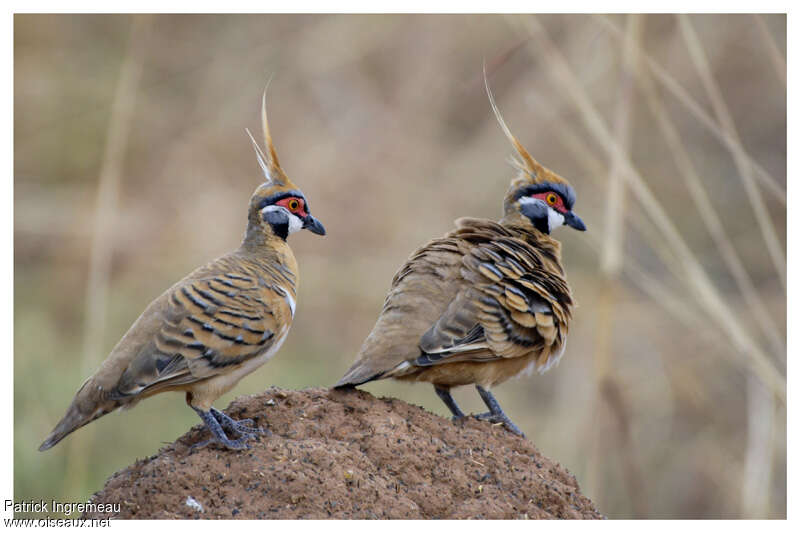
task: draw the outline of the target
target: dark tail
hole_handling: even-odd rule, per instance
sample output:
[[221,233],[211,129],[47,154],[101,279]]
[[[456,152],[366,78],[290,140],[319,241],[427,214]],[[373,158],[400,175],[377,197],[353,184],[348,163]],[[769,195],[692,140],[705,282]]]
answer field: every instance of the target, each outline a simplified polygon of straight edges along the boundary
[[384,376],[385,372],[376,372],[368,367],[362,366],[358,360],[333,387],[338,389],[345,388],[352,388],[371,381],[380,379]]

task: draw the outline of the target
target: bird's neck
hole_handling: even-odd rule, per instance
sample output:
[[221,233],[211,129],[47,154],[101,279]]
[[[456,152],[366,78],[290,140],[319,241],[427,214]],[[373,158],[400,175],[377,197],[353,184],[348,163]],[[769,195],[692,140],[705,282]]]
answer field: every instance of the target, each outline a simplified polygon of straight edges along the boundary
[[270,233],[266,233],[260,228],[248,227],[243,241],[236,253],[250,262],[263,268],[272,268],[279,266],[290,271],[297,276],[297,264],[293,253],[287,242],[280,237]]
[[255,253],[262,251],[266,248],[270,248],[279,247],[286,244],[285,238],[274,233],[269,225],[260,225],[249,222],[241,246],[242,248]]
[[553,258],[554,262],[560,265],[561,257],[561,243],[550,235],[539,230],[534,226],[528,218],[517,212],[512,211],[504,216],[499,222],[503,226],[512,230],[520,238],[532,245],[549,253],[548,255]]
[[503,217],[499,221],[500,224],[506,226],[514,225],[519,226],[524,225],[527,220],[529,224],[529,220],[518,211],[514,209],[510,209],[505,212]]

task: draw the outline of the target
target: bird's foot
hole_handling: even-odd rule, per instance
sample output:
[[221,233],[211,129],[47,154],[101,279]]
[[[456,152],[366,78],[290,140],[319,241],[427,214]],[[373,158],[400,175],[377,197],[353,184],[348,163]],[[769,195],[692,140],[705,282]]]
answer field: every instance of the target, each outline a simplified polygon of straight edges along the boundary
[[505,413],[495,398],[489,390],[480,385],[476,384],[476,388],[484,402],[489,409],[489,413],[483,413],[475,417],[482,420],[487,420],[493,424],[502,424],[510,431],[518,436],[525,437],[521,430],[513,423]]
[[503,413],[498,413],[487,412],[475,415],[474,415],[477,420],[485,420],[493,424],[502,424],[511,432],[521,437],[525,438],[524,433]]
[[224,413],[214,408],[211,408],[211,412],[220,425],[225,429],[236,432],[242,436],[250,434],[254,435],[259,434],[268,434],[270,433],[268,429],[257,427],[253,419],[245,419],[235,420]]
[[[204,411],[193,407],[205,424],[212,436],[212,439],[195,444],[192,449],[201,448],[207,445],[215,442],[228,449],[237,450],[249,449],[248,440],[255,438],[262,432],[259,428],[248,427],[247,423],[237,422],[223,413],[213,408],[208,411]],[[223,427],[232,432],[237,433],[240,437],[236,439],[230,439],[223,429]]]

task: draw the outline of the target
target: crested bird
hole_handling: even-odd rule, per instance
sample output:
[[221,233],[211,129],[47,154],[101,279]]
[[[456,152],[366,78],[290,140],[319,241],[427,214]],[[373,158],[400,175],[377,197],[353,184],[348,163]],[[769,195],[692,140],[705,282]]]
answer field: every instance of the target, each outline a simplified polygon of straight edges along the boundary
[[477,416],[493,423],[501,423],[518,436],[523,434],[503,411],[490,389],[515,376],[535,370],[543,373],[557,363],[563,353],[574,301],[562,267],[560,243],[549,235],[562,224],[585,232],[585,223],[572,211],[576,198],[575,191],[565,179],[539,164],[511,133],[499,111],[486,80],[486,89],[495,117],[520,158],[511,160],[519,173],[511,182],[503,203],[503,217],[498,221],[463,217],[455,221],[456,229],[415,251],[394,277],[380,314],[371,332],[363,343],[355,362],[334,387],[353,387],[370,381],[388,378],[404,381],[432,383],[436,393],[457,420],[465,416],[451,395],[451,387],[474,384],[489,411]]
[[281,169],[266,119],[266,89],[262,99],[261,118],[265,145],[263,150],[247,130],[265,179],[256,189],[249,202],[246,232],[239,248],[197,269],[175,284],[147,306],[95,373],[86,380],[77,392],[65,415],[38,449],[44,451],[55,445],[71,432],[118,408],[130,408],[149,396],[168,391],[182,391],[189,406],[198,414],[216,442],[230,449],[248,448],[246,441],[261,432],[250,419],[235,420],[213,407],[212,403],[276,354],[287,336],[295,313],[299,267],[287,240],[289,235],[303,229],[325,236],[324,226],[312,216],[305,196]]

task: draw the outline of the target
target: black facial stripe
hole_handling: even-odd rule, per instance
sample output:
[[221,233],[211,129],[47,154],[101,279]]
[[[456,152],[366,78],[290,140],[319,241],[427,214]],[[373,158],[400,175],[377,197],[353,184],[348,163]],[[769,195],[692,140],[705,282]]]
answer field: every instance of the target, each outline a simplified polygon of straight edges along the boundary
[[542,200],[531,200],[533,201],[522,203],[520,205],[520,212],[529,219],[536,228],[543,233],[550,234],[548,210],[547,206]]
[[543,182],[541,183],[529,185],[516,191],[514,197],[515,201],[524,196],[530,196],[533,194],[552,191],[560,195],[563,199],[564,205],[567,210],[571,210],[576,200],[576,195],[574,189],[570,186],[564,184],[551,182]]
[[549,222],[547,218],[538,218],[536,219],[532,219],[531,221],[537,229],[541,232],[545,234],[550,234]]
[[303,199],[305,206],[306,213],[310,213],[307,202],[302,192],[298,190],[291,190],[274,194],[261,200],[259,205],[259,209],[262,209],[268,205],[272,205],[281,200],[288,197],[297,197]]
[[280,212],[283,210],[270,210],[263,214],[264,220],[269,223],[274,233],[285,241],[287,239],[289,232],[289,215],[285,212]]

